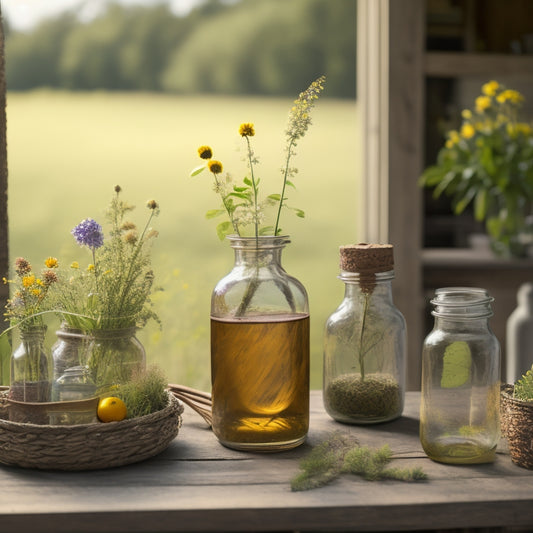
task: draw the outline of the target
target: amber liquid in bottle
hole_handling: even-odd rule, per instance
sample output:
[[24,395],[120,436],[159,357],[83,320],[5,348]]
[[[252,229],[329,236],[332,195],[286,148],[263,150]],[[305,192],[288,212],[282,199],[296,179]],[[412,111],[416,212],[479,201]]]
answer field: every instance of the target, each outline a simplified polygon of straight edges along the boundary
[[222,444],[235,449],[264,451],[290,449],[302,443],[308,431],[309,419],[309,315],[278,316],[265,321],[211,319],[213,426],[213,431]]

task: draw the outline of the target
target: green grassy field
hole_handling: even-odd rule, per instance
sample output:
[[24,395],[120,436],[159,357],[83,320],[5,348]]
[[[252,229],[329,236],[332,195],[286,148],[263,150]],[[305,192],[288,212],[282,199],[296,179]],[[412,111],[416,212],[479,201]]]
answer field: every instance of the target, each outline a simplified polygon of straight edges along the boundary
[[[150,325],[138,335],[146,347],[148,362],[162,366],[170,381],[209,390],[209,312],[211,288],[231,268],[233,255],[227,243],[218,241],[215,231],[216,221],[204,219],[205,211],[219,206],[207,173],[191,179],[188,172],[200,163],[195,150],[204,143],[213,147],[216,158],[224,162],[224,169],[240,180],[246,171],[242,140],[237,133],[240,122],[254,122],[256,130],[254,146],[261,163],[257,169],[265,193],[279,192],[287,113],[292,104],[291,98],[221,97],[189,97],[132,93],[78,93],[40,91],[7,94],[9,190],[10,257],[24,256],[37,265],[51,254],[63,261],[89,262],[88,252],[77,247],[69,231],[83,218],[90,217],[103,222],[103,214],[117,183],[124,189],[123,198],[138,206],[134,214],[139,221],[144,220],[146,199],[157,199],[162,210],[154,226],[160,231],[153,253],[156,283],[165,289],[154,298],[164,329]],[[338,246],[356,241],[359,173],[357,114],[356,102],[322,99],[314,110],[313,125],[298,147],[296,191],[290,191],[290,203],[306,212],[304,221],[286,212],[281,226],[293,239],[284,253],[284,268],[303,282],[309,293],[311,311],[312,387],[320,387],[322,370],[322,330],[326,317],[339,305],[344,289],[338,279]]]

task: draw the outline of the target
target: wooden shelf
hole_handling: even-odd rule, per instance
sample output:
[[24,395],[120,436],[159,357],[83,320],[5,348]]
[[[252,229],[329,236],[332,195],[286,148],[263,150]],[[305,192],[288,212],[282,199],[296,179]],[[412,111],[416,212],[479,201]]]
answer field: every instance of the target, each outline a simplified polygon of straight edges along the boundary
[[427,77],[438,77],[480,76],[484,75],[493,77],[507,74],[526,73],[530,75],[533,71],[533,55],[518,55],[486,53],[442,52],[426,52],[424,55],[424,71]]

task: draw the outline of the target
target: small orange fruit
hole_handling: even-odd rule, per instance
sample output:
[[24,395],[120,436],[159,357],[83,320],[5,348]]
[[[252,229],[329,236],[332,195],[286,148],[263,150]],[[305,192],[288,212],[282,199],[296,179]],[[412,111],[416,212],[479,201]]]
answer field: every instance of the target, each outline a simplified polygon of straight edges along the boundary
[[127,412],[127,408],[124,402],[119,398],[111,396],[101,399],[98,404],[97,415],[101,422],[107,422],[120,421],[126,418]]

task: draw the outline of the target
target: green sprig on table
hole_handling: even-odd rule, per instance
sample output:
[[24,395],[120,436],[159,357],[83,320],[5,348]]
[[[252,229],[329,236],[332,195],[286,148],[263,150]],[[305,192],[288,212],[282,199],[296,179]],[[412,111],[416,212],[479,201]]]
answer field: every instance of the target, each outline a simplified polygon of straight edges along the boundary
[[368,481],[385,480],[393,480],[409,482],[426,480],[427,476],[419,466],[412,469],[386,468],[393,459],[392,452],[389,446],[385,445],[376,450],[360,445],[355,438],[339,432],[335,432],[328,438],[314,447],[310,452],[300,463],[301,472],[296,475],[291,481],[291,491],[298,491],[308,490],[326,485],[344,473],[350,473],[359,476]]

